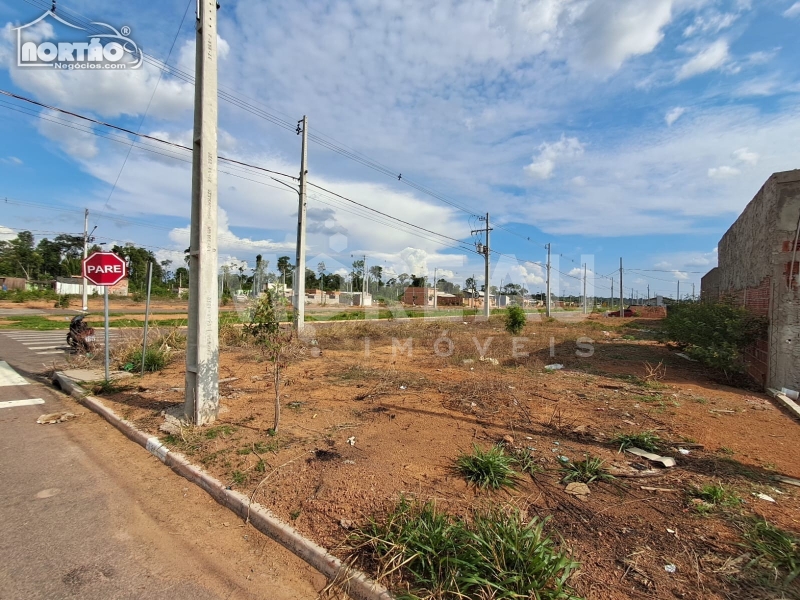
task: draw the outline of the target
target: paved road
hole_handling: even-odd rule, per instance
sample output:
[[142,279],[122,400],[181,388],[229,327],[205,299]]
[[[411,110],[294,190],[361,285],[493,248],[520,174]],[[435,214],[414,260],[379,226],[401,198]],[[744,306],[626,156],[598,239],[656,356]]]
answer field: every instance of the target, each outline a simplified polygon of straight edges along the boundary
[[[28,330],[21,331],[11,330],[0,331],[0,335],[8,339],[12,343],[22,347],[16,351],[43,357],[63,356],[70,353],[70,348],[66,341],[67,330],[34,331]],[[103,352],[104,344],[104,334],[102,330],[95,330],[97,352]],[[119,335],[117,331],[109,329],[109,347],[113,349],[113,344]]]
[[[7,336],[0,336],[0,549],[0,600],[76,599],[87,600],[129,599],[200,600],[268,598],[287,599],[313,598],[325,582],[306,565],[211,501],[203,492],[176,475],[72,399],[53,390],[39,375],[43,356]],[[37,425],[39,415],[64,410],[78,414],[78,419],[55,425]]]

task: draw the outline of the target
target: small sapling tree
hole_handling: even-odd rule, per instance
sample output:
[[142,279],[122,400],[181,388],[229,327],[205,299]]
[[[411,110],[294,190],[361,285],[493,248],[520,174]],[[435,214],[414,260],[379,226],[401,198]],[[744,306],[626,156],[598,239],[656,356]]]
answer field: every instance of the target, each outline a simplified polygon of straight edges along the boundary
[[280,326],[280,315],[283,307],[278,306],[275,294],[268,289],[260,297],[253,311],[251,322],[247,327],[247,331],[253,338],[256,344],[263,352],[269,363],[274,386],[275,397],[274,402],[274,425],[270,433],[277,434],[280,423],[280,397],[281,371],[285,367],[286,355],[292,340],[292,330],[282,330]]

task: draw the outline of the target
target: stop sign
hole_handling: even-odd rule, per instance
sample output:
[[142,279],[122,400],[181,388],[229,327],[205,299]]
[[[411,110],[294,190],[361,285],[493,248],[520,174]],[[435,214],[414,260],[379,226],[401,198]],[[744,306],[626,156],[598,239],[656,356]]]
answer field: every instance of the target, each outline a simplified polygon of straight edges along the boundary
[[83,275],[87,280],[96,285],[103,286],[113,286],[123,279],[126,275],[126,263],[124,259],[112,252],[96,252],[83,260]]

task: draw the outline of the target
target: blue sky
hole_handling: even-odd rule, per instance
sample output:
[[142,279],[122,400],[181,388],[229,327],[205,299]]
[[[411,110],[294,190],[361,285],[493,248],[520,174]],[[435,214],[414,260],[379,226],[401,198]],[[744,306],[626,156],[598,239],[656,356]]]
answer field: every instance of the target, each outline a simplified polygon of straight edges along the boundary
[[[587,261],[599,295],[610,288],[609,276],[624,258],[626,288],[675,295],[678,280],[685,294],[716,261],[717,241],[771,173],[800,167],[800,66],[798,62],[800,3],[792,0],[479,0],[447,1],[302,0],[264,3],[223,1],[219,14],[221,91],[291,123],[308,114],[311,134],[326,137],[436,193],[436,198],[312,142],[309,149],[309,180],[366,205],[472,245],[476,214],[491,213],[495,258],[491,284],[511,281],[542,290],[546,242],[559,258],[559,289],[575,293],[581,285],[572,275]],[[180,262],[188,240],[190,167],[186,153],[170,157],[127,146],[128,137],[114,141],[81,131],[45,112],[21,113],[21,103],[3,99],[0,108],[0,197],[12,199],[0,210],[0,235],[7,237],[20,229],[78,233],[86,206],[99,239],[151,246],[160,258]],[[87,72],[17,69],[13,28],[39,17],[50,2],[34,0],[0,3],[0,88],[181,144],[191,140],[193,90],[191,85],[147,64],[135,72]],[[390,273],[433,274],[434,267],[457,282],[483,271],[480,256],[367,218],[363,210],[316,191],[309,198],[309,266],[323,257],[331,271],[363,254]],[[220,163],[220,254],[223,261],[254,263],[254,256],[293,255],[296,196],[273,181]],[[59,15],[131,27],[131,36],[148,54],[190,73],[194,67],[194,0],[114,3],[76,0],[58,3]],[[220,154],[294,175],[299,171],[299,137],[224,100],[220,104]],[[56,41],[65,33],[57,26],[35,34]],[[346,246],[330,242],[336,234],[346,237]]]

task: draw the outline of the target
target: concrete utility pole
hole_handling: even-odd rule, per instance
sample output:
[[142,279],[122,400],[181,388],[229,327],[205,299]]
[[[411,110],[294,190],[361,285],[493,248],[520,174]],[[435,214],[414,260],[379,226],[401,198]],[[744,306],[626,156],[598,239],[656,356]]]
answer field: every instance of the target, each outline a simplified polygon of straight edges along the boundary
[[620,318],[624,318],[624,298],[623,277],[623,260],[621,256],[620,261]]
[[677,292],[676,301],[680,302],[680,280],[678,280],[677,283]]
[[433,308],[436,309],[438,305],[437,300],[437,293],[438,287],[437,276],[438,268],[434,268],[434,289]]
[[367,262],[366,255],[363,255],[363,266],[362,289],[362,299],[361,306],[365,306],[365,294],[368,293],[368,277]]
[[549,318],[551,315],[551,245],[549,242],[547,246],[546,283],[546,316]]
[[587,266],[585,262],[584,264],[583,290],[584,303],[583,310],[583,314],[587,314]]
[[473,230],[471,234],[481,233],[485,233],[485,245],[478,243],[478,253],[484,255],[485,263],[485,281],[484,304],[484,315],[487,319],[490,315],[490,303],[489,299],[490,293],[490,241],[489,232],[491,231],[489,217],[489,213],[486,213],[486,217],[479,217],[479,220],[485,221],[486,225],[484,229],[478,230]]
[[692,283],[692,300],[693,302],[696,300],[695,293],[695,283]]
[[196,425],[211,423],[216,419],[219,408],[219,383],[218,292],[217,277],[218,265],[217,242],[218,181],[217,162],[218,92],[217,71],[217,0],[197,0],[195,91],[193,149],[191,225],[190,232],[190,259],[189,306],[186,363],[185,416]]
[[[85,209],[84,227],[83,250],[83,259],[86,260],[88,253],[88,220],[89,210]],[[82,301],[82,309],[85,313],[88,309],[88,288],[87,279],[83,276]]]
[[299,185],[299,198],[296,257],[296,269],[294,285],[294,329],[299,335],[304,329],[306,251],[305,247],[306,229],[306,190],[307,168],[307,116],[298,122],[297,134],[302,134],[301,167]]
[[650,287],[648,283],[647,287],[647,291],[648,301],[650,300]]

